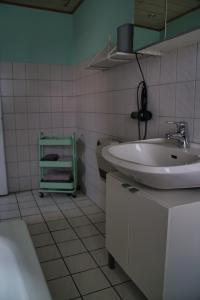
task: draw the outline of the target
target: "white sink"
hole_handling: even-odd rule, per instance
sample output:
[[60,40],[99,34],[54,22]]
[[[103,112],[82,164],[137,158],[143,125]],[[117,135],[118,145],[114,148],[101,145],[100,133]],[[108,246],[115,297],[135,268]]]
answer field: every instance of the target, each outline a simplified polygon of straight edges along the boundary
[[177,147],[177,145],[172,142],[165,139],[149,139],[151,140],[139,141],[107,146],[103,148],[102,153],[103,157],[108,161],[120,172],[145,185],[160,189],[170,189],[189,188],[200,187],[200,144],[191,143],[189,149],[182,149]]

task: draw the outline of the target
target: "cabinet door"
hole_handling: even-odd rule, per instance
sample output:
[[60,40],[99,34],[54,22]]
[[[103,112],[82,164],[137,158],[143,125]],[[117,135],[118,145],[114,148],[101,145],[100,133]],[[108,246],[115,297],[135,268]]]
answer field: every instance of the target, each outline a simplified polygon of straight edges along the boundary
[[142,192],[138,192],[133,195],[128,204],[129,210],[129,257],[128,261],[129,265],[128,270],[129,268],[128,274],[148,298],[150,300],[161,300],[162,298],[164,277],[165,257],[167,235],[168,217],[168,209],[162,207],[157,203],[151,199],[149,199]]
[[108,175],[107,178],[107,185],[106,194],[107,192],[106,201],[106,249],[110,252],[125,271],[127,270],[128,264],[128,204],[128,193],[127,189],[122,186],[122,183],[115,178]]

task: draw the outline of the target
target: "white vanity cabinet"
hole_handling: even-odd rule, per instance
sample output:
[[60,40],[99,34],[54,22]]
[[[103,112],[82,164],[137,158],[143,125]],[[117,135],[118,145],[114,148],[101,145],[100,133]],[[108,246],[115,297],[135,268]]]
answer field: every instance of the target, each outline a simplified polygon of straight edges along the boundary
[[146,296],[150,300],[200,300],[200,189],[172,191],[164,191],[147,188],[129,180],[118,173],[112,173],[107,176],[106,222],[106,246],[108,251]]

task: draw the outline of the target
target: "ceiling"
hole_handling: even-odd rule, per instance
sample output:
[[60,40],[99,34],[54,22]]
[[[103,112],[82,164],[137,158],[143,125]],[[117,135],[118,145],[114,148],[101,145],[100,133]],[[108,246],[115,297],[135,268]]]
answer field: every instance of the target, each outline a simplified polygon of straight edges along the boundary
[[78,8],[82,3],[85,0],[0,0],[0,3],[12,4],[16,5],[23,6],[27,7],[40,9],[53,11],[71,14],[73,14]]
[[[136,0],[135,3],[135,24],[141,26],[154,29],[159,30],[163,29],[164,25],[165,15],[165,0]],[[168,0],[168,8],[167,12],[168,18],[167,16],[168,21],[174,20],[175,19],[197,8],[200,8],[200,0]]]

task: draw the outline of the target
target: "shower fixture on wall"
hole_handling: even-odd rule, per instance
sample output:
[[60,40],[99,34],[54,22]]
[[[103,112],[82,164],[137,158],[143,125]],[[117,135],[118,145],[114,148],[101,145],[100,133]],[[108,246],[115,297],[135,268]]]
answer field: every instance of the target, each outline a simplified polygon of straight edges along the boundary
[[[152,118],[152,114],[148,109],[148,96],[147,87],[143,72],[141,66],[138,56],[137,52],[136,55],[136,60],[142,77],[142,81],[138,84],[137,91],[137,111],[131,113],[131,118],[133,119],[137,119],[138,123],[138,136],[139,140],[144,139],[146,139],[147,135],[148,123]],[[141,122],[144,122],[144,133],[142,136],[141,131]]]

